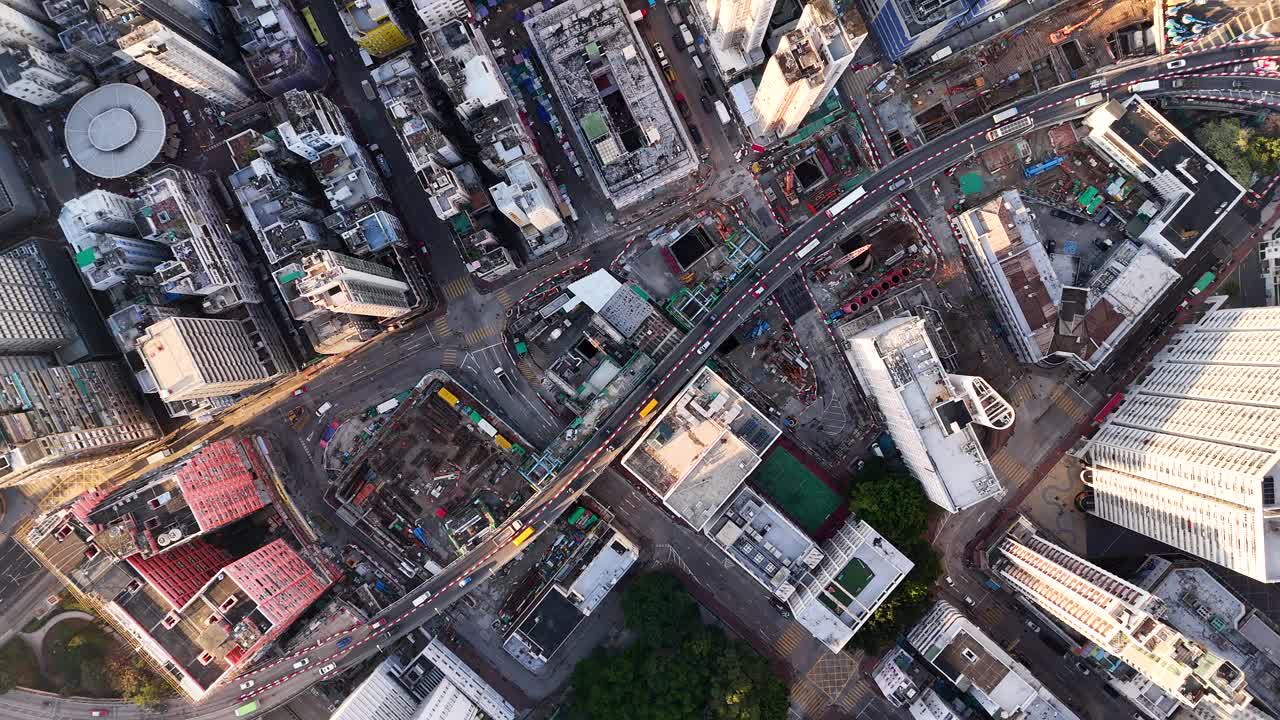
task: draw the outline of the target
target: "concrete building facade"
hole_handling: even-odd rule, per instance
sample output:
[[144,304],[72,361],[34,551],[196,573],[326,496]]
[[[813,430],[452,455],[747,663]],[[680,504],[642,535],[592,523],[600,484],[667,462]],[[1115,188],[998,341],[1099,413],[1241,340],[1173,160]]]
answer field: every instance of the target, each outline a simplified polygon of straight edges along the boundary
[[278,377],[284,372],[261,342],[254,344],[244,323],[223,319],[177,317],[165,319],[149,327],[138,341],[138,349],[162,399],[172,401],[232,395],[251,389]]
[[140,26],[118,40],[121,51],[138,63],[212,103],[227,110],[241,109],[253,103],[256,92],[252,83],[237,71],[180,33],[158,21],[153,20]]
[[313,303],[334,312],[381,317],[395,317],[407,313],[411,306],[406,295],[410,286],[395,278],[394,272],[382,265],[328,250],[322,250],[306,257],[303,261],[304,277],[297,281],[297,291]]
[[0,52],[0,88],[5,94],[39,107],[64,105],[94,87],[92,79],[86,75],[78,62],[65,54],[46,51],[34,45],[27,45],[19,47],[9,47]]
[[757,88],[753,108],[764,132],[784,137],[796,131],[806,116],[824,102],[839,78],[852,63],[854,56],[866,35],[851,38],[844,28],[840,18],[832,14],[828,6],[814,2],[806,4],[796,28],[784,34],[769,62]]
[[52,352],[75,340],[76,332],[64,306],[64,301],[51,277],[42,271],[39,265],[31,259],[0,256],[0,354]]

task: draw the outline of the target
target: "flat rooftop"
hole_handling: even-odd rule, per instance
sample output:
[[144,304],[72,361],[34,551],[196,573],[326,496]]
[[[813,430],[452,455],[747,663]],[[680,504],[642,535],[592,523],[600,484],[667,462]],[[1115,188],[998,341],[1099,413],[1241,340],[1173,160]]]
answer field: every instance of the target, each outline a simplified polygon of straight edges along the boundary
[[692,174],[699,165],[692,144],[650,56],[647,45],[629,19],[627,7],[619,0],[567,0],[524,21],[530,40],[548,73],[558,99],[601,187],[619,209],[648,197],[665,185]]
[[823,546],[828,554],[828,565],[819,569],[821,582],[816,590],[816,601],[796,611],[795,617],[816,637],[835,651],[841,648],[867,621],[913,568],[913,562],[864,521],[851,517]]
[[967,620],[953,624],[925,655],[939,671],[961,689],[970,693],[992,714],[999,712],[1001,716],[1008,716],[1030,703],[1036,694],[1036,690],[1012,669],[1013,660]]
[[1074,347],[1081,357],[1095,366],[1100,365],[1168,288],[1179,279],[1180,274],[1149,246],[1126,242],[1119,245],[1090,279],[1078,336],[1072,338],[1060,333],[1054,347]]
[[565,594],[583,615],[590,615],[618,582],[639,558],[638,547],[618,531],[606,541],[599,544],[595,554],[585,565],[565,590]]
[[535,608],[518,627],[512,637],[519,636],[530,652],[544,662],[552,656],[569,637],[585,617],[572,601],[564,595],[554,590],[547,592]]
[[707,525],[706,534],[757,581],[771,592],[775,592],[785,584],[794,584],[796,576],[808,571],[801,561],[808,559],[813,565],[824,556],[817,544],[768,502],[749,487],[743,487],[734,498],[725,505],[723,511]]
[[714,372],[704,367],[656,419],[623,459],[622,465],[662,499],[669,508],[696,529],[701,529],[714,513],[760,463],[763,454],[781,434],[780,429]]

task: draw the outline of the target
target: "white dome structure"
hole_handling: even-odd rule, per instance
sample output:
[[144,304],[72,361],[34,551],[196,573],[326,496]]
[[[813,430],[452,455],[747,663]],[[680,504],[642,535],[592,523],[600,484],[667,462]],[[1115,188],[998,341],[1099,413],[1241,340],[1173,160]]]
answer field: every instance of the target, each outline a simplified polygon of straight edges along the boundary
[[101,87],[81,97],[68,113],[63,136],[70,156],[85,172],[103,178],[120,178],[138,171],[154,160],[164,144],[166,126],[161,108],[157,101],[141,88],[124,82]]

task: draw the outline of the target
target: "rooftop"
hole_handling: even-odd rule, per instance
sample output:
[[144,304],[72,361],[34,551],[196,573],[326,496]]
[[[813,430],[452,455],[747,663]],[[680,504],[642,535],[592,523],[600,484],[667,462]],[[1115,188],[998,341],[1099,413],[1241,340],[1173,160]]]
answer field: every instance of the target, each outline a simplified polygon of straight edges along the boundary
[[286,80],[313,65],[322,66],[316,57],[308,57],[308,52],[319,55],[312,47],[308,28],[304,27],[290,4],[279,0],[240,0],[229,9],[239,26],[236,40],[248,70],[255,83],[266,92],[279,86],[282,80]]
[[713,371],[704,367],[662,412],[621,461],[623,466],[660,497],[669,508],[696,529],[700,529],[760,462],[763,454],[781,434],[780,429]]
[[792,585],[798,584],[798,577],[808,572],[825,556],[814,541],[792,523],[768,502],[748,487],[743,487],[733,499],[726,503],[722,511],[706,528],[706,534],[754,578],[772,593],[779,593],[784,586],[788,586],[783,594],[790,591]]
[[157,157],[165,141],[166,126],[162,110],[157,101],[143,89],[132,84],[112,83],[98,88],[81,97],[67,114],[64,129],[64,141],[71,158],[85,171],[98,177],[111,179],[125,177],[142,169]]
[[612,537],[598,545],[594,557],[584,565],[565,591],[566,595],[584,615],[590,615],[604,598],[639,558],[639,550],[633,543],[619,532],[615,531]]
[[1139,96],[1132,95],[1122,104],[1113,100],[1100,106],[1086,118],[1085,124],[1091,128],[1090,140],[1116,159],[1130,172],[1137,170],[1141,179],[1159,195],[1165,205],[1148,218],[1148,225],[1141,235],[1143,241],[1152,243],[1166,256],[1175,259],[1189,256],[1244,194],[1244,189],[1154,108]]
[[550,81],[581,145],[588,149],[587,159],[606,196],[618,207],[625,207],[649,196],[665,185],[693,173],[699,165],[692,144],[643,41],[627,16],[627,8],[618,0],[567,0],[526,20],[525,27],[544,67],[551,68]]

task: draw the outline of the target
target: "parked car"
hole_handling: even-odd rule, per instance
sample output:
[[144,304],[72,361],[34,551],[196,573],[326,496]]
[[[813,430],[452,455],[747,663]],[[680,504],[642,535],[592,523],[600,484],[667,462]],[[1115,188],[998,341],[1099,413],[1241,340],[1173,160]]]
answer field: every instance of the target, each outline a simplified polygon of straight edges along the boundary
[[687,102],[687,101],[682,93],[677,93],[675,97],[675,103],[681,117],[687,122],[691,119],[691,111]]
[[377,153],[375,156],[375,161],[382,175],[389,178],[392,174],[392,170],[388,162],[383,154]]
[[343,638],[339,640],[336,646],[337,650],[341,651],[345,649],[350,646],[352,642],[352,638],[348,636]]
[[256,683],[257,682],[251,679],[239,684],[239,688],[242,690],[246,690],[250,689],[255,686]]
[[299,396],[306,393],[308,389],[308,385],[303,385],[293,391],[293,396]]
[[714,84],[710,78],[702,78],[702,85],[704,90],[708,96],[716,96],[716,90]]
[[697,349],[697,354],[701,355],[705,353],[709,349],[711,345],[710,341],[704,341]]
[[713,102],[707,95],[702,95],[700,98],[700,102],[703,109],[706,114],[711,115],[715,114],[715,110]]
[[656,57],[660,60],[666,59],[665,51],[662,45],[658,42],[654,42],[652,45],[653,51]]
[[326,665],[319,668],[318,672],[320,676],[326,675],[336,669],[336,663],[330,663]]
[[183,109],[182,114],[183,118],[188,126],[194,125],[194,118],[189,110]]
[[1077,661],[1075,664],[1076,669],[1086,676],[1091,674],[1090,668],[1081,662]]
[[307,666],[311,662],[309,658],[304,658],[292,664],[292,668],[296,670],[301,669]]
[[1175,69],[1179,69],[1186,66],[1188,60],[1184,59],[1178,59],[1167,63],[1166,67],[1171,70]]
[[689,124],[688,128],[689,128],[690,135],[694,142],[699,145],[703,145],[703,139],[700,131],[697,125]]

